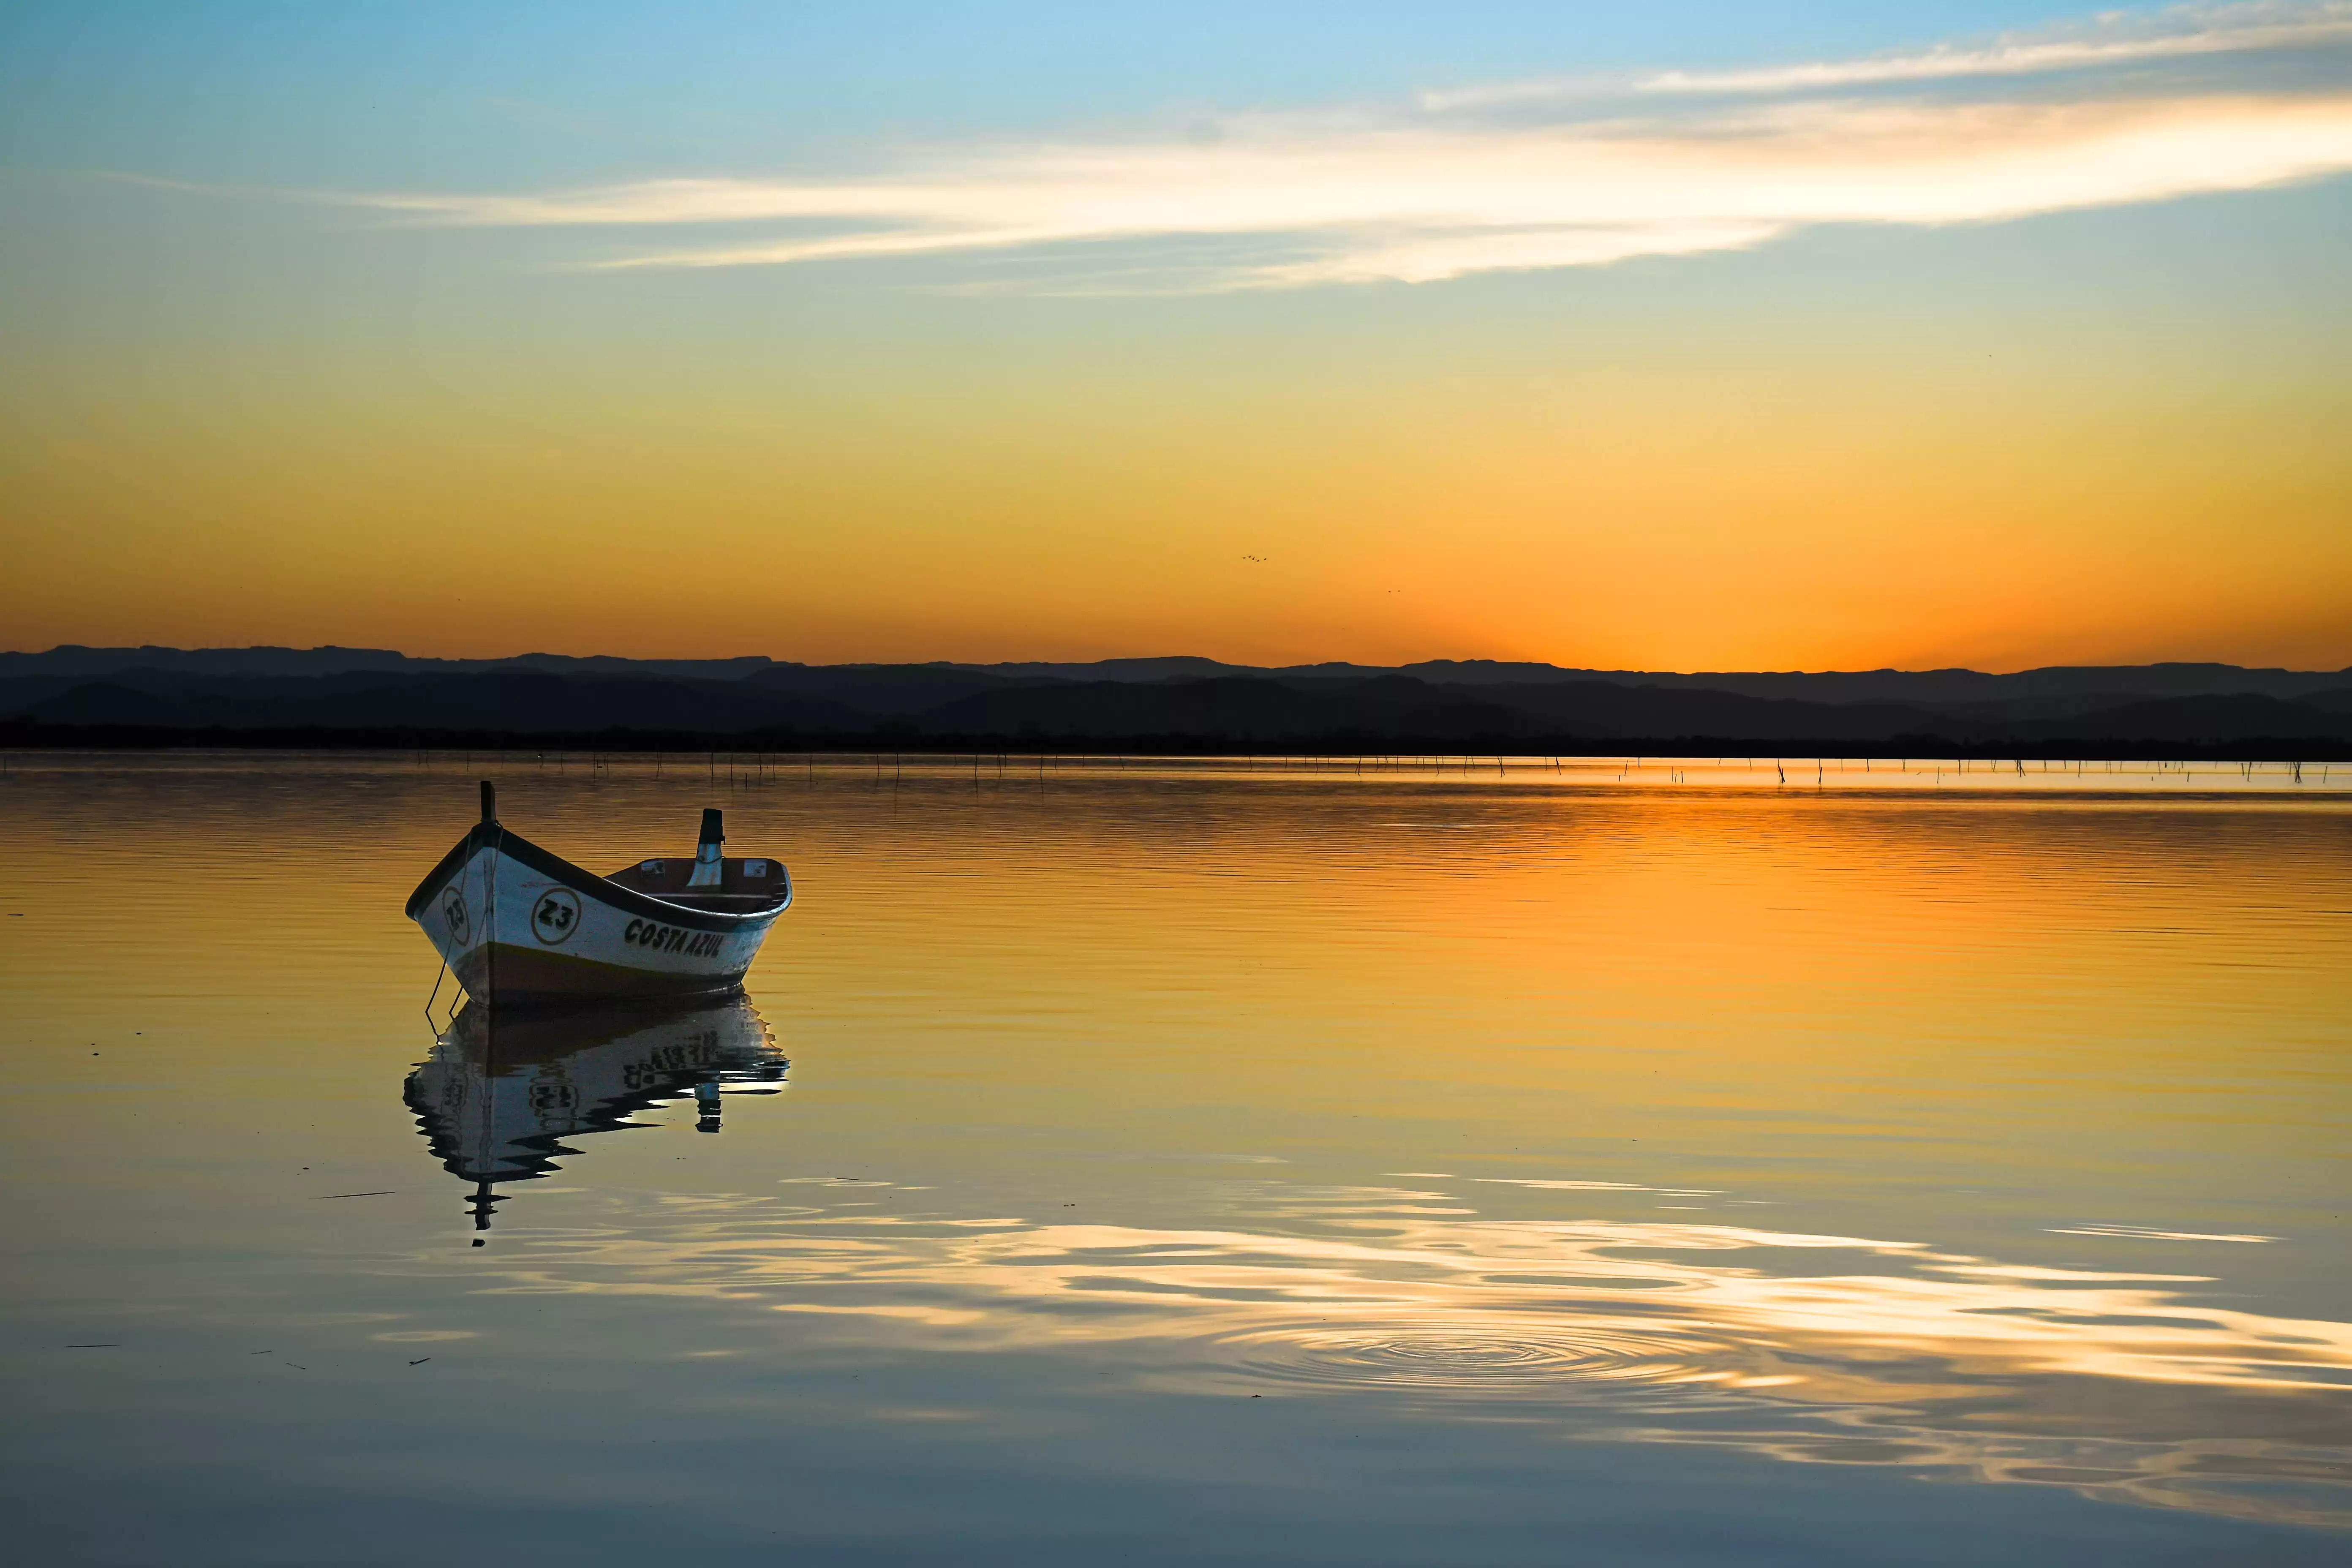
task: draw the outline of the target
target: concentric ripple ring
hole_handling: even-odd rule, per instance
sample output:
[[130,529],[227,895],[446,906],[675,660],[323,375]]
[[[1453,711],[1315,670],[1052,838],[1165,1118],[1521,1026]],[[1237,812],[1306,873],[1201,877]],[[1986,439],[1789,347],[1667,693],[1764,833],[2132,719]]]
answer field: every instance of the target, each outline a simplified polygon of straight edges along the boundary
[[1603,1324],[1506,1326],[1475,1332],[1448,1331],[1444,1327],[1279,1325],[1229,1336],[1221,1342],[1238,1369],[1261,1377],[1322,1386],[1491,1396],[1525,1396],[1559,1393],[1574,1384],[1707,1382],[1721,1377],[1727,1348],[1696,1339]]

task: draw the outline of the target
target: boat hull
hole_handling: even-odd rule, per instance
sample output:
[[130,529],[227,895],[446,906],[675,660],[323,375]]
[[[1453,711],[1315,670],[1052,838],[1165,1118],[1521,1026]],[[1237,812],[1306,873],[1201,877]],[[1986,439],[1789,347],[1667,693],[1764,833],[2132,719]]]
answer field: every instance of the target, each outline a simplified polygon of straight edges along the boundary
[[407,909],[469,996],[496,1005],[545,1005],[603,998],[691,996],[724,993],[740,984],[776,918],[790,903],[789,882],[770,907],[734,910],[691,908],[640,893],[583,871],[491,822],[477,826],[420,885]]

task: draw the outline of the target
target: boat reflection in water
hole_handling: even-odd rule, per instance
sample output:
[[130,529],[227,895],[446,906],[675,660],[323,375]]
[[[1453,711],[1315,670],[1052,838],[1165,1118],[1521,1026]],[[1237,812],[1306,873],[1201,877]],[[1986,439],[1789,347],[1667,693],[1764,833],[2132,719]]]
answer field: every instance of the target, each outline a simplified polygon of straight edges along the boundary
[[781,1093],[789,1064],[749,999],[740,993],[695,1005],[616,1005],[523,1012],[469,1005],[458,1013],[404,1084],[404,1097],[444,1168],[475,1186],[471,1211],[478,1230],[488,1229],[499,1184],[540,1179],[558,1169],[558,1157],[577,1155],[563,1141],[633,1126],[637,1112],[691,1096],[698,1108],[697,1131],[719,1131],[723,1093]]

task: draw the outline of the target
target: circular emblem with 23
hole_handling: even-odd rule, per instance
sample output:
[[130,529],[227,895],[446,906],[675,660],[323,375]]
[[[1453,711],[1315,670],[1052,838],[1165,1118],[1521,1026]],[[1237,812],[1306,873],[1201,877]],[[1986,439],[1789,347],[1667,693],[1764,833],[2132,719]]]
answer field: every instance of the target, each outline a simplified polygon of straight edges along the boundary
[[530,923],[534,937],[544,945],[560,945],[572,935],[580,923],[581,907],[578,897],[567,889],[555,889],[543,893],[535,904]]
[[453,889],[447,894],[443,903],[442,910],[446,926],[454,940],[463,944],[469,937],[469,915],[463,894]]

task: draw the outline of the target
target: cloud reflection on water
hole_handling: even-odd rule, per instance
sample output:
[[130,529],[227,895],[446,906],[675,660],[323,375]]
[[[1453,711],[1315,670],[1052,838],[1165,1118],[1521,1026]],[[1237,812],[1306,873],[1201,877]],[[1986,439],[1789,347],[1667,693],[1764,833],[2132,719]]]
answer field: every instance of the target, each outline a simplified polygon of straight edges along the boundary
[[764,1304],[826,1339],[913,1352],[1112,1353],[1143,1388],[1182,1394],[1379,1397],[1432,1413],[1553,1424],[1565,1437],[1724,1446],[1791,1461],[1891,1464],[1961,1470],[1981,1481],[2061,1485],[2092,1496],[2281,1521],[2352,1526],[2341,1485],[2352,1481],[2352,1323],[2275,1317],[2193,1300],[2200,1277],[2014,1266],[1907,1243],[1700,1224],[1483,1219],[1428,1206],[1439,1194],[1376,1188],[1287,1189],[1266,1185],[1281,1229],[1188,1229],[848,1214],[744,1199],[661,1231],[538,1237],[506,1289],[701,1295]]

